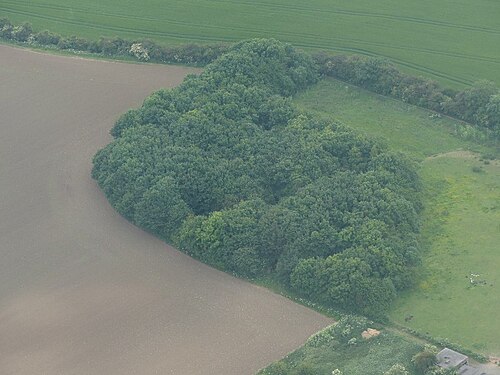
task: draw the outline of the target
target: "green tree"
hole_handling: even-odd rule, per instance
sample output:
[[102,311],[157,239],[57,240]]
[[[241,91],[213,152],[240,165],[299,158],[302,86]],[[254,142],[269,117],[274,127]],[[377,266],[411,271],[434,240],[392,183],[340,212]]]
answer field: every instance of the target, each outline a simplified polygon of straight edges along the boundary
[[436,356],[437,352],[437,348],[431,345],[425,345],[424,350],[420,352],[413,356],[412,362],[415,367],[416,371],[420,374],[424,375],[429,369],[437,363],[437,359]]
[[161,179],[143,194],[142,199],[135,205],[134,216],[135,222],[140,226],[151,230],[164,238],[169,239],[179,228],[184,220],[191,212],[186,204],[182,199],[177,185],[175,181],[172,177],[165,177]]

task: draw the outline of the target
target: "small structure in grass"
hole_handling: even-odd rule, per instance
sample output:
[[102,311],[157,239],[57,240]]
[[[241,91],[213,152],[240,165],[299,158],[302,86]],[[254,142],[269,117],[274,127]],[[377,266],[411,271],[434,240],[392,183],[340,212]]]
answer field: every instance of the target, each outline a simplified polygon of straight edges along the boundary
[[464,365],[468,364],[468,357],[460,353],[455,351],[448,348],[445,348],[436,355],[439,366],[446,369],[457,369]]
[[452,369],[456,370],[458,374],[463,375],[487,375],[487,374],[476,368],[468,364],[469,358],[465,355],[461,353],[455,351],[448,348],[443,348],[436,356],[438,362],[437,365],[442,368],[452,370]]

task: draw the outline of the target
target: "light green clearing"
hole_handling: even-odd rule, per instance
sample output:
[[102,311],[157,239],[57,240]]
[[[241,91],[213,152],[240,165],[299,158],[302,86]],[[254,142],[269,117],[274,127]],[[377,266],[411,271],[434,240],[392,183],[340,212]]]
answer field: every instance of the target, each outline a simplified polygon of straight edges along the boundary
[[324,118],[332,119],[359,130],[373,137],[379,138],[386,142],[393,149],[407,153],[418,160],[439,153],[447,152],[462,148],[477,151],[484,151],[488,149],[471,142],[465,141],[454,136],[455,126],[459,125],[461,121],[451,119],[444,116],[440,118],[431,118],[432,113],[412,105],[405,104],[400,101],[372,93],[333,79],[324,79],[308,91],[299,95],[296,101],[301,109],[314,113]]
[[[424,186],[424,202],[425,206],[421,241],[425,250],[422,268],[417,287],[399,298],[390,315],[393,320],[437,337],[445,337],[464,346],[486,354],[500,354],[500,266],[500,164],[498,160],[486,165],[468,152],[452,152],[456,150],[470,150],[482,153],[495,153],[494,149],[457,138],[452,134],[456,121],[448,118],[434,119],[430,117],[431,112],[390,99],[329,79],[322,82],[295,99],[298,105],[327,118],[334,118],[369,135],[375,135],[385,139],[391,148],[406,152],[421,163],[420,172]],[[481,275],[476,279],[486,280],[486,285],[472,287],[468,277],[472,273]],[[409,323],[404,323],[404,317],[410,315],[415,316]],[[474,165],[483,169],[478,173],[472,171]],[[428,156],[443,153],[451,153],[435,157]]]
[[[403,317],[410,315],[415,316],[407,325],[413,328],[458,342],[471,349],[491,355],[500,354],[500,230],[500,164],[485,165],[473,157],[435,157],[424,162],[421,173],[426,187],[426,210],[424,214],[423,240],[428,250],[424,258],[423,267],[424,271],[416,289],[405,294],[397,303],[391,315],[392,319],[400,323],[404,323]],[[470,280],[471,273],[479,276],[472,279],[486,283],[484,285],[472,284]],[[482,172],[475,173],[471,170],[474,166],[482,168]]]
[[410,72],[430,76],[450,85],[462,86],[483,78],[500,83],[500,2],[488,0],[467,1],[463,0],[418,1],[406,0],[381,0],[376,2],[365,0],[311,0],[307,2],[296,0],[147,0],[141,1],[119,0],[2,0],[0,4],[0,16],[5,16],[16,22],[30,21],[37,30],[48,29],[67,36],[74,35],[95,39],[101,36],[119,36],[133,39],[143,37],[167,43],[234,41],[255,37],[273,37],[306,49],[321,49],[339,53],[356,53],[388,57]]

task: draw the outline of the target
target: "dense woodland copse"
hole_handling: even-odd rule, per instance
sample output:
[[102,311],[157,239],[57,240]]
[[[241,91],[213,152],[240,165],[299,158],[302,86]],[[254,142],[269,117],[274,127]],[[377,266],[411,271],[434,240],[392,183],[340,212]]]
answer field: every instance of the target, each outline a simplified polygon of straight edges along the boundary
[[204,262],[246,277],[271,276],[311,299],[372,315],[383,313],[397,292],[411,283],[411,269],[418,263],[419,183],[414,167],[400,155],[389,152],[385,147],[342,126],[299,113],[291,103],[290,96],[318,80],[316,66],[310,57],[277,40],[252,40],[237,44],[197,76],[188,76],[180,86],[171,90],[162,90],[147,98],[141,108],[127,112],[117,122],[112,131],[115,140],[95,156],[92,174],[112,204],[120,213],[140,226],[156,234]]

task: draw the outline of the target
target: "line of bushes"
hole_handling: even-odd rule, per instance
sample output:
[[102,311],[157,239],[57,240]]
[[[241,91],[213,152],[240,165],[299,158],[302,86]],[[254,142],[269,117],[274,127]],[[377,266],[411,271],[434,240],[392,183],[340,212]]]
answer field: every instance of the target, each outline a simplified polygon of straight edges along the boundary
[[364,88],[377,93],[395,98],[411,104],[426,108],[470,123],[480,128],[491,138],[500,138],[500,89],[494,83],[487,81],[478,81],[471,87],[460,91],[444,88],[435,81],[427,78],[413,76],[402,72],[392,63],[386,59],[356,55],[339,55],[333,56],[322,53],[314,55],[321,73]]
[[0,38],[11,41],[42,47],[96,54],[108,57],[127,57],[146,62],[182,64],[204,66],[210,63],[227,51],[231,47],[227,44],[209,44],[205,45],[185,44],[178,46],[163,46],[149,40],[128,40],[117,37],[111,38],[102,37],[96,41],[89,40],[75,36],[65,37],[47,30],[35,32],[30,23],[24,23],[16,26],[7,19],[3,17],[0,21]]

